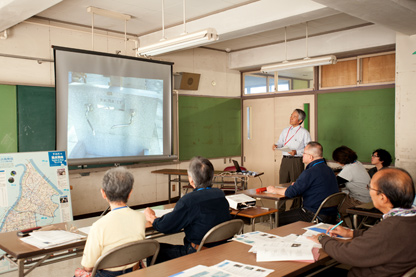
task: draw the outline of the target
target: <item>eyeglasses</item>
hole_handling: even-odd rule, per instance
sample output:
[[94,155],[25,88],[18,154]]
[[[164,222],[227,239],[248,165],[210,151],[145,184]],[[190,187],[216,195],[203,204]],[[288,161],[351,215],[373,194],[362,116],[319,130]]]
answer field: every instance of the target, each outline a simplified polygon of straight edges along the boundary
[[376,157],[374,158],[378,157],[380,157],[375,154],[372,154],[372,157]]
[[366,187],[367,187],[367,190],[373,190],[379,193],[384,193],[380,190],[378,190],[370,187],[369,183]]

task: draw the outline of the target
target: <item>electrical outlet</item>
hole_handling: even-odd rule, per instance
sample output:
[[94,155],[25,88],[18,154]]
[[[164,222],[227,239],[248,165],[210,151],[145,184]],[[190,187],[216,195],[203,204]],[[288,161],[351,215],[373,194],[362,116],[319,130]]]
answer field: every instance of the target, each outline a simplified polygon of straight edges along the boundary
[[175,191],[176,188],[175,184],[172,184],[172,191]]

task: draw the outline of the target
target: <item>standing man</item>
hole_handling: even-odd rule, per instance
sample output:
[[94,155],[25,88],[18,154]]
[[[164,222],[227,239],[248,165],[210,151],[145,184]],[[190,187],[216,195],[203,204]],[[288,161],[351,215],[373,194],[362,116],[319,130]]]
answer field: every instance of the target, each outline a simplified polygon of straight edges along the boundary
[[196,252],[203,237],[213,227],[231,219],[228,202],[223,191],[217,188],[212,188],[212,181],[214,174],[214,168],[211,162],[207,159],[200,157],[194,157],[189,164],[188,173],[189,184],[194,188],[194,191],[185,195],[177,202],[173,211],[159,218],[156,217],[154,211],[148,207],[144,212],[146,218],[153,226],[157,231],[167,234],[176,233],[183,229],[185,233],[184,241],[184,245],[175,245],[160,243],[160,251],[157,257],[156,263],[159,263],[195,252]]
[[[294,184],[286,188],[276,188],[272,186],[267,187],[267,191],[272,193],[284,195],[289,198],[293,198],[299,196],[303,196],[303,207],[284,212],[279,215],[279,226],[280,226],[299,221],[305,221],[310,222],[314,216],[320,205],[325,198],[339,191],[335,175],[330,167],[328,166],[323,158],[323,149],[321,143],[310,141],[304,149],[303,158],[303,162],[307,165],[305,171],[304,170]],[[330,207],[321,209],[318,217],[322,222],[333,223],[336,221],[338,212],[336,207]]]
[[291,151],[287,152],[283,152],[283,156],[280,168],[279,175],[279,183],[281,184],[295,181],[304,169],[304,165],[302,161],[302,155],[305,147],[307,143],[311,141],[310,133],[304,128],[301,125],[305,119],[306,115],[304,111],[300,109],[295,109],[292,113],[290,119],[290,127],[284,129],[280,135],[278,142],[272,146],[273,151],[277,148],[288,147]]
[[[371,199],[375,207],[383,213],[383,220],[368,230],[353,230],[344,228],[339,226],[332,230],[328,229],[329,235],[321,234],[311,237],[312,240],[321,244],[324,251],[338,262],[353,266],[347,276],[401,276],[412,268],[416,266],[416,247],[414,231],[416,230],[416,206],[411,206],[415,195],[415,190],[413,181],[410,175],[404,170],[397,168],[385,168],[376,173],[367,187],[370,192]],[[341,242],[333,238],[337,235],[353,239],[346,242]]]

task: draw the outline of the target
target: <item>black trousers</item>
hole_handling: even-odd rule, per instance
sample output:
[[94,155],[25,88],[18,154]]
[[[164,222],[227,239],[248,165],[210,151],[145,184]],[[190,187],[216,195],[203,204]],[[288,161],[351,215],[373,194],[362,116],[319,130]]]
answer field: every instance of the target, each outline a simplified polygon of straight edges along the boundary
[[295,182],[299,175],[303,172],[304,168],[304,163],[303,165],[302,157],[284,156],[283,156],[280,168],[279,175],[279,183],[282,184],[291,182]]
[[[299,175],[303,172],[304,168],[304,163],[303,165],[302,157],[287,156],[283,156],[280,168],[279,175],[279,184],[282,184],[291,182],[295,182]],[[292,204],[291,209],[299,208],[301,206],[301,202],[299,198],[294,199]],[[286,203],[282,202],[278,209],[281,212],[286,210]]]

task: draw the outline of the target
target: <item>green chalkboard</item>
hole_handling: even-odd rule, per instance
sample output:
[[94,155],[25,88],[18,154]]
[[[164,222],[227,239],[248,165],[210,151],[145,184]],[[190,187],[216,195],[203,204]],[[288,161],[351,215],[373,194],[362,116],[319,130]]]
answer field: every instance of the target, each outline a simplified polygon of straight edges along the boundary
[[179,161],[188,160],[195,156],[203,156],[207,158],[214,158],[234,156],[241,156],[241,100],[233,98],[220,98],[208,97],[186,96],[179,96],[178,102],[179,106],[178,110],[179,116]]
[[332,160],[332,152],[339,146],[344,145],[351,148],[357,153],[359,162],[371,162],[371,153],[378,148],[386,149],[392,156],[394,161],[394,156],[395,144],[394,140],[395,134],[395,127],[394,123],[395,115],[395,92],[394,88],[387,88],[383,89],[318,94],[318,125],[318,141],[324,146],[324,157],[329,160]]
[[8,85],[0,85],[0,142],[0,153],[4,153],[17,152],[17,130],[16,113],[16,87]]
[[55,109],[55,88],[51,87],[18,86],[17,86],[18,121],[18,148],[19,152],[44,151],[55,150],[55,124],[56,120]]

